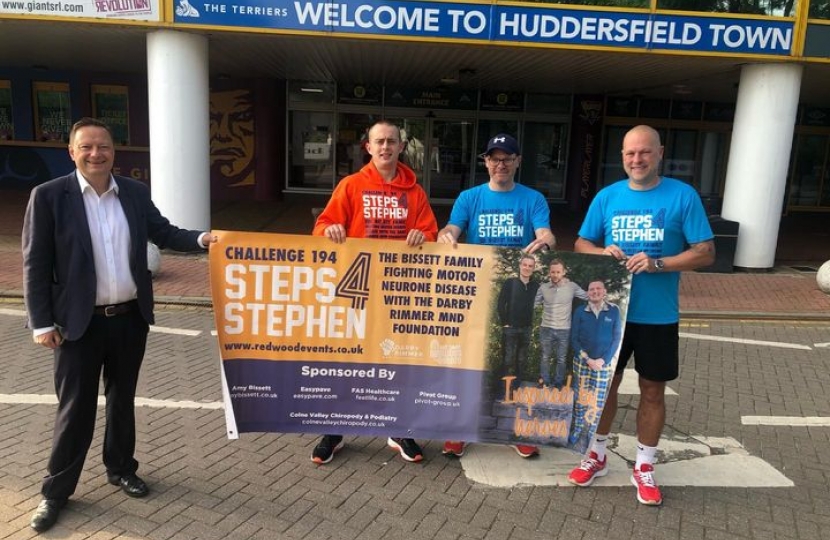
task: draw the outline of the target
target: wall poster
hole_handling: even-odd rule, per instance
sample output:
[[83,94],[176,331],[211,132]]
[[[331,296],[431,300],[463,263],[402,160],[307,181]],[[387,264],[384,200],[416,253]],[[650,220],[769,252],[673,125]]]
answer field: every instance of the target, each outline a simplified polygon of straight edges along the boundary
[[130,146],[128,87],[124,86],[104,85],[91,85],[93,112],[94,117],[108,124],[111,129],[115,145]]
[[35,132],[35,140],[39,142],[68,142],[72,122],[71,115],[69,83],[43,82],[33,82],[33,92]]
[[0,141],[14,140],[14,127],[13,118],[11,82],[8,80],[0,80]]

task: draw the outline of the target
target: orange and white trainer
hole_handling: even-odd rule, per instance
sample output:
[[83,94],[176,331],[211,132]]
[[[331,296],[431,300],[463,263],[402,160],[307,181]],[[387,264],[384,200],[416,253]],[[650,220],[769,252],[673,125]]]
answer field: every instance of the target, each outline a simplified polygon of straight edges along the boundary
[[539,455],[539,450],[537,446],[517,444],[516,445],[512,445],[515,451],[523,458],[531,458]]
[[464,454],[466,443],[462,441],[446,441],[443,446],[442,450],[442,454],[461,458]]

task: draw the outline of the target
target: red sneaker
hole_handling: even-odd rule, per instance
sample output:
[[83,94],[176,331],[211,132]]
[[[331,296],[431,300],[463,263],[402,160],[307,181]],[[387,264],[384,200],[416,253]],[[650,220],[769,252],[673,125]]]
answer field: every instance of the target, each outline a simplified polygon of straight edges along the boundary
[[442,451],[442,454],[461,458],[464,454],[466,443],[462,441],[445,441]]
[[513,447],[519,455],[523,458],[529,458],[534,457],[539,455],[539,451],[538,447],[529,445],[513,445]]
[[596,477],[606,476],[608,470],[606,466],[607,461],[607,457],[600,462],[597,455],[594,451],[590,451],[588,456],[581,461],[580,465],[571,471],[568,478],[569,482],[577,486],[586,487],[590,485]]
[[637,498],[639,502],[645,505],[660,505],[662,502],[662,496],[659,488],[656,484],[653,473],[654,469],[652,465],[648,464],[641,464],[639,471],[635,466],[631,479],[632,484],[637,487]]

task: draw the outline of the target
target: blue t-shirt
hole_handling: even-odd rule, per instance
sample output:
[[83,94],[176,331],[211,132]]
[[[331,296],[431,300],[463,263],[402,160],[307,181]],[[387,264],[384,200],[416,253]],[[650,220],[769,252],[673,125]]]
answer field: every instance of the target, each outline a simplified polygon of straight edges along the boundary
[[506,192],[492,191],[487,183],[461,192],[452,209],[448,224],[458,226],[466,235],[466,243],[506,247],[525,247],[536,238],[535,230],[539,228],[550,228],[550,212],[547,202],[542,194],[537,191],[517,183],[513,190]]
[[[627,179],[615,183],[601,190],[592,202],[578,235],[598,245],[607,246],[615,243],[628,257],[643,252],[653,258],[677,255],[687,249],[687,245],[712,240],[713,234],[699,196],[691,186],[675,179],[664,177],[656,187],[643,191],[634,190],[629,187]],[[646,324],[669,324],[679,321],[679,272],[639,273],[633,276],[627,321]]]

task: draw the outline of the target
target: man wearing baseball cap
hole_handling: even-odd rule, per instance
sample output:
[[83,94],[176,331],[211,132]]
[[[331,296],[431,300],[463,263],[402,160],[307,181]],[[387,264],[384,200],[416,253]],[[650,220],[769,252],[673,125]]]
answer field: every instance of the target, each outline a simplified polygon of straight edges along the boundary
[[[468,243],[494,246],[523,248],[528,253],[551,249],[555,246],[555,238],[550,228],[550,211],[546,200],[540,192],[515,182],[514,177],[521,163],[520,147],[518,142],[512,135],[501,133],[489,139],[482,157],[489,174],[489,182],[461,192],[454,204],[447,225],[438,232],[437,242],[455,245],[463,232]],[[446,441],[442,452],[446,455],[461,457],[464,452],[464,441]],[[538,448],[530,445],[514,445],[518,454],[526,458],[538,455]]]

